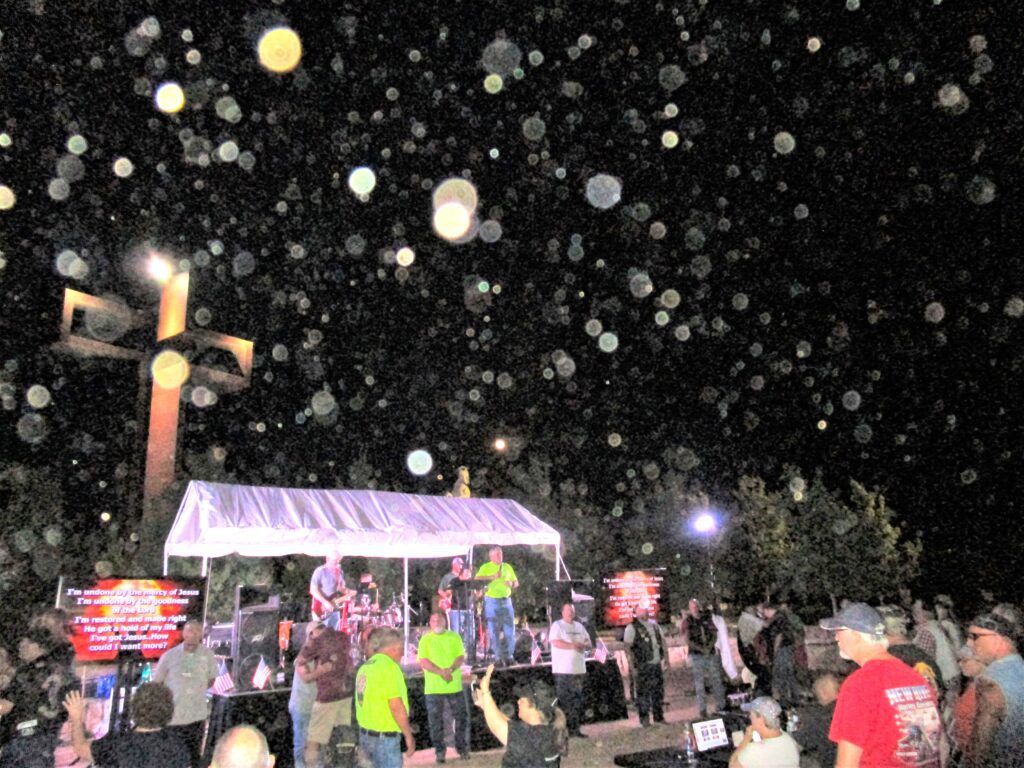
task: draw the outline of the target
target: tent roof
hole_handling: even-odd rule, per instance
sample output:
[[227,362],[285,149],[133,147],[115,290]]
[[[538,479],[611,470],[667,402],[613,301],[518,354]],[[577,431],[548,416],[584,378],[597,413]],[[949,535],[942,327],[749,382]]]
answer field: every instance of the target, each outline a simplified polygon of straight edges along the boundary
[[422,558],[447,557],[464,553],[474,544],[560,546],[560,534],[513,500],[500,499],[440,497],[389,492],[261,487],[190,481],[163,549],[166,556],[211,558],[236,553],[244,556],[263,557],[297,554],[324,556],[339,548],[346,556]]

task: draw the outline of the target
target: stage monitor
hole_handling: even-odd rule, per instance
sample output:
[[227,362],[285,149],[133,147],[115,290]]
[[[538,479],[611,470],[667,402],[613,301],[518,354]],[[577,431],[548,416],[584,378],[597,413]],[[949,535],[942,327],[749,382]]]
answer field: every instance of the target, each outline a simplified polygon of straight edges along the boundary
[[602,623],[605,628],[623,627],[630,623],[637,607],[644,606],[650,611],[650,618],[659,623],[666,623],[670,617],[670,608],[668,594],[665,585],[665,568],[656,568],[652,569],[615,571],[602,577],[601,602],[601,615]]
[[74,581],[61,577],[58,605],[69,612],[76,661],[82,662],[100,662],[128,659],[155,661],[165,652],[181,642],[183,625],[189,620],[202,621],[206,586],[206,580],[199,578],[114,578]]

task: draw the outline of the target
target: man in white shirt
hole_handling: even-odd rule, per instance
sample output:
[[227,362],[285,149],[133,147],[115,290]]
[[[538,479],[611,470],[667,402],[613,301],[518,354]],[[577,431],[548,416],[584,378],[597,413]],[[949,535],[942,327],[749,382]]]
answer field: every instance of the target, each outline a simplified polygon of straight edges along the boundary
[[752,702],[743,705],[743,709],[750,713],[751,724],[746,728],[742,741],[730,757],[729,768],[800,768],[799,748],[795,740],[787,733],[781,731],[781,721],[782,707],[771,697],[759,697]]
[[580,730],[583,705],[583,691],[586,674],[585,653],[591,646],[591,640],[585,626],[576,620],[574,606],[569,602],[562,606],[560,619],[551,624],[549,638],[551,647],[552,669],[558,703],[565,713],[570,737],[587,738]]
[[175,733],[190,750],[192,766],[199,766],[203,727],[208,714],[206,692],[213,684],[217,674],[217,663],[212,650],[201,644],[203,630],[201,622],[193,620],[186,623],[182,631],[183,642],[169,650],[160,658],[153,675],[153,681],[165,684],[172,690],[174,701],[174,711],[168,730]]
[[667,650],[663,634],[659,625],[649,618],[649,608],[642,604],[636,609],[634,621],[625,628],[623,639],[629,650],[630,665],[633,674],[639,723],[643,727],[650,726],[649,717],[653,716],[654,723],[665,723],[663,708],[664,692],[664,679],[663,672],[668,666]]

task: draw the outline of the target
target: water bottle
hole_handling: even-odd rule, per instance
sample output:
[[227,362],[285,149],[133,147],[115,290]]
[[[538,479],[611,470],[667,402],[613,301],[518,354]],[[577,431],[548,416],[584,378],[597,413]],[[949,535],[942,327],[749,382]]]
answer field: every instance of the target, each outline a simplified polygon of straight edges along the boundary
[[685,759],[687,765],[696,765],[696,756],[695,739],[690,722],[685,722],[683,732],[683,748]]
[[141,678],[140,683],[146,683],[151,681],[152,673],[152,662],[146,662],[143,666],[140,677]]

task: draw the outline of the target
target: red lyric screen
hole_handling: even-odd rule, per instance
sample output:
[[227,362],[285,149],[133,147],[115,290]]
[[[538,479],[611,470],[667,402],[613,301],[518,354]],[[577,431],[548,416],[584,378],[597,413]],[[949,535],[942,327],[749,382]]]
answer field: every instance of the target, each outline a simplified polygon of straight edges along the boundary
[[83,662],[113,661],[119,659],[157,660],[165,652],[181,642],[183,625],[189,620],[202,620],[206,580],[182,578],[108,578],[85,583],[73,584],[62,578],[58,605],[69,612],[76,660]]
[[643,606],[649,610],[650,618],[661,624],[669,620],[668,596],[665,590],[663,568],[641,570],[617,571],[604,576],[602,580],[602,593],[603,602],[602,619],[605,627],[621,627],[631,623],[636,608]]

